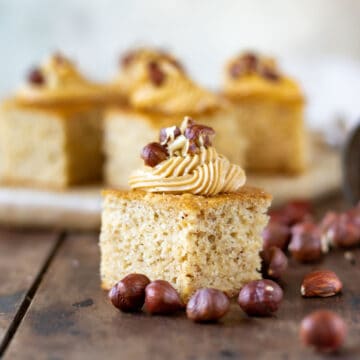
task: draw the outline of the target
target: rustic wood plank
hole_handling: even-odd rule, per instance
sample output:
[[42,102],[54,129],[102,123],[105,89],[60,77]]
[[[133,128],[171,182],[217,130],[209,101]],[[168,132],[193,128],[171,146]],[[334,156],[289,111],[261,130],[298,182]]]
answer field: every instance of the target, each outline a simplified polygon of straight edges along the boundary
[[[298,338],[298,328],[300,320],[312,310],[320,308],[330,308],[342,315],[346,320],[350,330],[346,346],[338,356],[345,359],[360,358],[360,254],[360,248],[353,251],[355,263],[345,259],[342,251],[333,251],[321,264],[304,266],[291,262],[290,270],[284,279],[285,299],[276,317],[270,318],[248,318],[234,303],[230,312],[220,325],[205,325],[193,324],[182,315],[174,317],[151,316],[144,314],[122,314],[110,305],[105,292],[100,289],[98,272],[99,256],[96,234],[73,235],[66,239],[45,276],[22,324],[5,354],[6,359],[92,359],[106,358],[137,359],[229,359],[237,358],[278,359],[319,359],[318,355],[300,345]],[[344,295],[326,299],[303,299],[300,295],[300,285],[303,275],[314,268],[328,268],[337,272],[344,284]]]
[[1,228],[0,231],[0,357],[3,346],[5,346],[12,331],[15,330],[17,321],[21,318],[21,313],[22,308],[32,295],[32,292],[47,261],[57,243],[59,237],[58,233],[46,231],[25,231]]

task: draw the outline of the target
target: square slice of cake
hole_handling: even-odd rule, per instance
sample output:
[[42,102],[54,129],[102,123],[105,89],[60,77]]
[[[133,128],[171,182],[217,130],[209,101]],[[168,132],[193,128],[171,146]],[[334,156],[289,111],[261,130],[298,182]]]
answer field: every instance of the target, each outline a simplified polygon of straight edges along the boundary
[[308,143],[304,120],[304,97],[300,88],[296,81],[280,73],[273,59],[259,56],[251,53],[245,53],[231,60],[226,68],[224,88],[225,95],[236,106],[241,130],[247,141],[247,147],[245,164],[247,169],[254,172],[299,174],[306,169],[308,160]]
[[89,105],[64,105],[66,104],[48,106],[40,105],[27,105],[21,104],[15,100],[10,100],[3,103],[0,109],[0,149],[2,165],[2,182],[11,185],[19,185],[55,188],[64,188],[72,184],[89,183],[100,180],[102,175],[102,133],[101,110],[97,107]]
[[271,201],[271,196],[258,189],[243,186],[238,192],[217,194],[213,196],[203,196],[186,193],[181,195],[143,192],[139,190],[131,191],[110,190],[102,192],[104,198],[100,241],[101,255],[101,271],[102,287],[107,290],[129,273],[143,273],[153,280],[160,279],[167,280],[178,290],[185,302],[195,290],[202,287],[212,287],[222,290],[231,296],[235,295],[244,284],[252,280],[260,278],[260,261],[259,252],[262,247],[261,233],[268,220],[266,213]]

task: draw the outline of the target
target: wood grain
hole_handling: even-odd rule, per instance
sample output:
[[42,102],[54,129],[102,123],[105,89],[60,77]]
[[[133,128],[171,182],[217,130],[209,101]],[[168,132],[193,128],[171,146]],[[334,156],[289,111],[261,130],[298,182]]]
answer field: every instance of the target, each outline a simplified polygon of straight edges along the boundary
[[21,310],[32,295],[31,291],[38,280],[45,265],[58,241],[59,235],[53,232],[28,231],[0,229],[0,357],[1,355],[1,349],[5,346],[9,336],[11,336],[12,327],[16,324],[16,317],[21,316]]
[[[345,318],[349,328],[349,335],[345,348],[338,354],[339,358],[350,359],[360,358],[360,273],[360,248],[353,251],[355,263],[345,259],[342,251],[333,251],[321,264],[304,266],[291,262],[289,271],[283,282],[285,298],[280,310],[274,318],[248,318],[234,303],[230,312],[220,324],[201,325],[192,323],[183,315],[172,317],[151,316],[144,314],[122,314],[110,305],[106,295],[99,287],[99,277],[98,273],[99,255],[96,235],[72,235],[66,239],[46,275],[22,324],[5,355],[5,359],[120,359],[258,359],[318,359],[322,357],[301,345],[298,340],[298,329],[300,320],[311,311],[320,308],[329,308],[339,313]],[[344,282],[344,290],[342,295],[326,299],[303,299],[300,294],[300,286],[303,276],[313,268],[326,268],[334,270]]]

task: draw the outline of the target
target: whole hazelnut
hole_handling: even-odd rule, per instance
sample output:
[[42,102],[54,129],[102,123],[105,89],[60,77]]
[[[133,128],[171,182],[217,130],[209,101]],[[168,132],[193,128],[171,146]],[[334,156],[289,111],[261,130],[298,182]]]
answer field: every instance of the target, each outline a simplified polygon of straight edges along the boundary
[[282,250],[274,246],[273,247],[266,249],[262,251],[261,256],[263,260],[263,271],[264,277],[268,277],[274,279],[280,279],[286,270],[288,266],[288,261],[287,257]]
[[256,280],[250,282],[243,287],[240,292],[238,298],[238,303],[244,312],[245,311],[248,315],[255,316],[268,316],[277,311],[283,298],[283,292],[281,288],[278,284],[271,280]]
[[321,224],[321,232],[323,240],[330,244],[334,246],[346,248],[352,247],[360,244],[360,228],[355,222],[353,217],[347,213],[342,214],[328,213],[323,220]]
[[321,259],[325,250],[322,245],[320,234],[317,227],[314,223],[308,221],[294,226],[291,231],[292,235],[290,243],[288,249],[291,254],[293,258],[300,262],[313,262],[317,261]]
[[145,292],[145,306],[147,311],[151,314],[171,314],[179,311],[185,307],[178,293],[170,283],[164,280],[156,280],[147,285]]
[[266,227],[263,231],[262,235],[263,239],[263,250],[268,249],[274,246],[279,248],[282,250],[286,250],[289,242],[291,233],[289,227],[281,223],[271,221]]
[[316,350],[326,352],[333,352],[340,348],[343,344],[346,336],[347,330],[346,326],[342,318],[332,311],[324,310],[318,310],[308,315],[302,320],[300,328],[300,336],[301,340],[305,345],[314,347]]
[[187,305],[186,312],[188,318],[196,322],[210,322],[219,320],[222,317],[229,311],[230,306],[230,302],[227,296],[223,292],[216,289],[208,288],[204,288],[196,291],[194,295],[190,299]]
[[186,127],[186,128],[184,132],[184,136],[191,141],[193,141],[198,145],[210,146],[212,145],[212,141],[215,135],[215,132],[213,128],[203,125],[197,124],[193,124],[191,125]]
[[37,68],[33,68],[28,74],[27,79],[30,84],[35,85],[43,85],[45,81],[45,79],[41,70],[42,69]]
[[298,200],[293,200],[287,203],[285,207],[285,211],[288,217],[289,217],[290,225],[293,225],[298,223],[303,222],[308,219],[311,218],[312,210],[312,205],[310,201],[306,200],[296,199]]
[[160,163],[168,158],[168,153],[165,147],[159,144],[160,143],[152,142],[154,143],[150,143],[143,148],[141,152],[141,157],[144,161],[145,165],[153,167]]
[[111,301],[114,306],[122,311],[127,312],[133,312],[140,311],[143,306],[145,298],[145,290],[146,286],[151,282],[145,275],[139,274],[133,273],[135,274],[130,274],[123,278],[123,279],[113,286],[108,295]]
[[317,270],[309,273],[304,277],[301,287],[301,294],[305,297],[329,297],[338,294],[342,289],[342,284],[340,280],[336,274],[332,271],[328,270]]

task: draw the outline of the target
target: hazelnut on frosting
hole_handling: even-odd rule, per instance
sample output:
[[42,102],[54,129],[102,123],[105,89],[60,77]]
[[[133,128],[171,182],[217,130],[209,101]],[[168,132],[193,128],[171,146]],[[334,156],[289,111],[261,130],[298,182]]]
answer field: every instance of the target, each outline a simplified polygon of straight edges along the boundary
[[244,171],[240,166],[230,163],[228,159],[218,153],[212,145],[212,140],[215,135],[215,131],[209,127],[194,123],[189,117],[185,118],[180,128],[174,126],[160,130],[160,143],[151,143],[144,147],[141,154],[146,166],[142,169],[136,171],[129,177],[129,184],[132,189],[138,189],[150,192],[159,192],[176,194],[189,193],[208,196],[226,192],[237,192],[245,183],[246,178]]
[[25,101],[36,102],[75,100],[94,97],[100,95],[103,89],[100,85],[90,82],[80,73],[72,62],[61,54],[55,54],[51,56],[39,67],[32,69],[28,75],[27,82],[16,94],[18,99]]
[[273,58],[262,56],[251,52],[247,52],[239,55],[229,61],[225,69],[224,90],[225,94],[230,97],[244,97],[252,95],[262,95],[266,93],[267,95],[278,98],[298,99],[302,99],[302,93],[295,81],[281,73],[276,62]]
[[158,51],[149,49],[141,49],[129,53],[122,59],[122,69],[116,81],[123,90],[127,98],[130,105],[140,110],[152,111],[167,114],[184,114],[188,113],[195,114],[214,109],[219,107],[219,101],[217,96],[195,84],[187,75],[178,61],[169,54],[162,51]]

